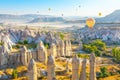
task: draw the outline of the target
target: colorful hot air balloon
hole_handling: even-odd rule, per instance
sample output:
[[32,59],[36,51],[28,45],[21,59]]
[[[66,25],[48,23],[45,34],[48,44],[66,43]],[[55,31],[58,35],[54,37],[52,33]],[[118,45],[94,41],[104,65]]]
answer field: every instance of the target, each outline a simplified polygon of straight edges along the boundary
[[100,16],[103,14],[101,13],[97,14]]
[[95,19],[93,18],[89,18],[86,20],[86,24],[91,30],[92,28],[95,24]]

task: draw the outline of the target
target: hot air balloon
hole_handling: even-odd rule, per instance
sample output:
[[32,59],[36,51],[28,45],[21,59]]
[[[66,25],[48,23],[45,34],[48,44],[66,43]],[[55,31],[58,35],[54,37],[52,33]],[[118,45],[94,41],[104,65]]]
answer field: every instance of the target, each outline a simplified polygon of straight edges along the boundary
[[51,8],[47,9],[50,11],[51,11]]
[[91,30],[95,24],[95,19],[93,18],[88,18],[86,21],[86,24]]
[[103,14],[101,13],[97,14],[100,16]]
[[39,13],[39,11],[36,12]]
[[61,14],[61,16],[64,16],[64,14]]

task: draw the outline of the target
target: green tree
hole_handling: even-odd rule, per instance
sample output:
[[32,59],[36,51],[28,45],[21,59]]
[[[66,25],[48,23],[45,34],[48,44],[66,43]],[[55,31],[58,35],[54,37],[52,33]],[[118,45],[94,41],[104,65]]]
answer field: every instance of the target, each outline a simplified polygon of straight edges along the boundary
[[100,73],[99,77],[104,78],[104,77],[108,77],[110,75],[107,71],[107,68],[105,67],[101,67],[100,69]]
[[28,40],[24,40],[23,42],[24,44],[28,44]]
[[12,73],[12,78],[14,79],[18,78],[18,74],[17,70],[14,69]]
[[61,32],[60,34],[60,37],[63,41],[64,37],[64,36]]
[[95,53],[96,56],[101,56],[102,52],[99,50],[98,49],[96,46],[87,45],[83,45],[83,50],[87,52],[88,53]]
[[106,49],[106,45],[103,41],[98,39],[98,40],[93,41],[91,44],[91,45],[95,46],[100,50],[105,50]]
[[115,61],[118,62],[120,61],[120,48],[116,48],[118,47],[114,48],[113,47],[112,52],[113,56]]
[[85,43],[83,46],[83,50],[88,53],[95,53],[96,56],[101,56],[102,55],[102,51],[106,50],[106,44],[100,40],[96,40],[86,45]]

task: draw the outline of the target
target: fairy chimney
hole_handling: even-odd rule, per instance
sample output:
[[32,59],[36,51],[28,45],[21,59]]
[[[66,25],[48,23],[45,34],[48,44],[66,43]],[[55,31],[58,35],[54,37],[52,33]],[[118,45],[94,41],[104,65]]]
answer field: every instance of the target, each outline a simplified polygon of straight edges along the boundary
[[36,62],[33,60],[35,59],[31,59],[28,66],[28,80],[38,80],[37,77],[37,71]]
[[78,57],[76,56],[78,55],[75,55],[72,60],[72,80],[79,80],[78,74],[80,61]]
[[96,80],[96,63],[95,54],[93,53],[91,54],[90,55],[90,80]]
[[42,41],[40,41],[37,47],[37,51],[38,59],[39,61],[46,64],[47,60],[47,50],[46,50]]
[[86,60],[85,58],[82,62],[82,66],[80,76],[80,80],[86,80]]
[[47,65],[47,80],[53,80],[55,77],[55,63],[54,58],[51,54],[48,58]]

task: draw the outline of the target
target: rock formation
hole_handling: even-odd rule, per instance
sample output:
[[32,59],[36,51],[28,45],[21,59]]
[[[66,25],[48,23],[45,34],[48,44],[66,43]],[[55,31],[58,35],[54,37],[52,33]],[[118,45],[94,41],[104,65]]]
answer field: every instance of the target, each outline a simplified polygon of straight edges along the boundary
[[76,56],[78,55],[75,55],[72,60],[72,80],[79,80],[78,74],[80,61],[78,57]]
[[51,53],[54,58],[58,55],[57,54],[56,45],[52,43],[51,46],[50,51],[50,55]]
[[2,46],[0,46],[0,66],[6,65],[8,63],[8,59],[6,58],[8,58],[8,54],[4,53],[4,47]]
[[80,76],[80,80],[86,80],[86,60],[85,58],[82,62],[82,66]]
[[96,80],[96,62],[95,55],[96,54],[92,53],[90,55],[90,80]]
[[54,59],[52,55],[51,54],[48,58],[47,65],[47,80],[53,80],[55,77],[55,63]]
[[32,58],[32,53],[29,51],[27,55],[27,62],[29,63]]
[[[120,41],[120,32],[119,31],[120,29],[116,28],[115,27],[113,31],[113,28],[111,28],[107,27],[109,28],[105,27],[106,28],[103,27],[95,28],[90,31],[89,28],[85,27],[86,28],[83,28],[77,31],[75,35],[75,38],[79,38],[78,42],[82,39],[84,43],[86,40],[91,40],[100,39],[110,44],[114,44],[114,42],[120,43],[119,39]],[[102,26],[105,25],[104,23]],[[100,25],[102,24],[97,24]]]
[[79,41],[79,50],[82,50],[83,46],[82,41]]
[[60,43],[57,41],[56,45],[57,49],[57,57],[60,57],[61,56],[60,51]]
[[72,56],[72,52],[71,41],[69,39],[68,43],[69,51],[69,56]]
[[22,65],[27,66],[28,65],[27,60],[27,49],[24,45],[23,48],[21,50],[21,61]]
[[69,48],[68,41],[65,41],[65,56],[69,56]]
[[70,40],[66,40],[65,43],[65,56],[71,56],[72,55],[71,44]]
[[28,66],[28,80],[38,80],[37,77],[37,69],[36,64],[34,60],[35,59],[31,59]]
[[47,60],[47,52],[42,41],[40,41],[37,47],[37,51],[38,59],[39,61],[46,64]]
[[61,56],[63,56],[64,58],[65,54],[64,55],[65,50],[64,52],[65,48],[64,42],[65,41],[61,40],[60,47],[60,52]]

